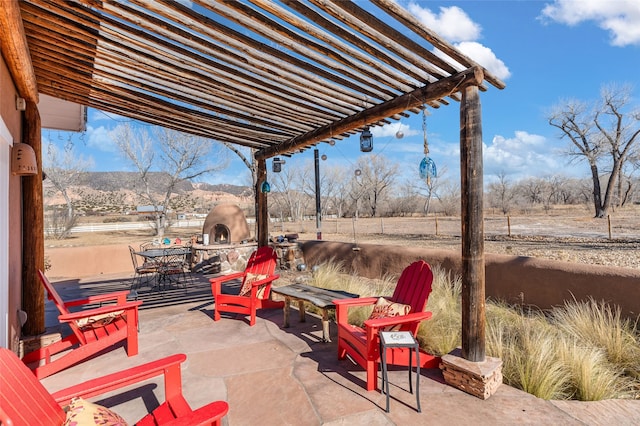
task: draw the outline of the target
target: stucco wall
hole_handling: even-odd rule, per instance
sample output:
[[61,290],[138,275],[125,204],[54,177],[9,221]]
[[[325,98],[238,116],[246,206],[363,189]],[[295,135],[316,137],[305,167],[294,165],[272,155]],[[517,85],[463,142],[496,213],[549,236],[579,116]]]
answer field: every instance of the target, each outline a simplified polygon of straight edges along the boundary
[[[98,279],[100,275],[133,276],[133,265],[128,245],[124,244],[116,244],[112,245],[106,245],[83,247],[67,247],[45,248],[45,254],[52,267],[45,274],[53,281],[64,279],[81,278],[89,277]],[[247,260],[256,247],[253,243],[239,246],[223,246],[219,249],[210,251],[210,255],[219,255],[221,259],[221,270],[226,273],[231,271],[244,270]]]
[[[486,254],[485,259],[485,296],[509,302],[535,306],[545,310],[556,305],[562,305],[565,300],[585,300],[591,296],[596,300],[604,300],[620,307],[623,315],[636,319],[640,313],[640,270],[562,262],[526,257]],[[300,244],[308,267],[327,261],[333,258],[343,262],[346,268],[362,276],[377,278],[388,274],[399,275],[402,270],[413,261],[423,259],[433,265],[440,265],[456,274],[461,274],[461,254],[455,251],[368,244],[358,244],[359,250],[353,251],[354,244],[322,241],[308,241]]]
[[[8,265],[2,265],[6,270],[7,274],[0,279],[7,280],[6,285],[0,286],[6,293],[0,294],[1,298],[6,298],[8,307],[7,312],[0,312],[7,320],[7,345],[14,351],[18,350],[20,335],[20,326],[17,314],[22,305],[21,300],[22,239],[21,188],[21,177],[11,175],[10,167],[3,167],[0,172],[4,174],[3,179],[8,179],[8,200],[0,201],[0,215],[5,215],[8,223],[8,236],[3,233],[0,244],[6,245]],[[21,141],[21,123],[22,113],[16,110],[15,101],[17,93],[11,77],[3,59],[0,54],[0,116],[11,140],[3,141],[2,150],[8,149],[10,154],[11,147],[3,144],[11,145]],[[5,344],[1,341],[0,346]]]

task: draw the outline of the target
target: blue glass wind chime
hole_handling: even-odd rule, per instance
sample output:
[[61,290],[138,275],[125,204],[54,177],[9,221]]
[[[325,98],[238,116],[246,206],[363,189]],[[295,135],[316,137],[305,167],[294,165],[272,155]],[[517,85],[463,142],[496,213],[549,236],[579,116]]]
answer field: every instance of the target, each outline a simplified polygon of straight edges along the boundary
[[427,185],[430,186],[431,184],[431,179],[437,177],[437,172],[436,165],[433,159],[429,157],[429,150],[427,136],[426,113],[426,108],[422,110],[423,116],[423,123],[422,123],[424,139],[424,154],[425,156],[422,160],[420,164],[419,169],[420,178],[426,180]]

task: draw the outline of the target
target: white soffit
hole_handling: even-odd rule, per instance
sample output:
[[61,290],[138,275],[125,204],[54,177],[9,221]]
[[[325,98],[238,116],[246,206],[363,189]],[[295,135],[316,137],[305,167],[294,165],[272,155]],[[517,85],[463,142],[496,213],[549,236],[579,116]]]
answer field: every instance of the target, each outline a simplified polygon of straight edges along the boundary
[[78,104],[60,99],[40,93],[39,98],[38,108],[40,115],[42,128],[69,131],[84,131],[86,128],[86,107]]

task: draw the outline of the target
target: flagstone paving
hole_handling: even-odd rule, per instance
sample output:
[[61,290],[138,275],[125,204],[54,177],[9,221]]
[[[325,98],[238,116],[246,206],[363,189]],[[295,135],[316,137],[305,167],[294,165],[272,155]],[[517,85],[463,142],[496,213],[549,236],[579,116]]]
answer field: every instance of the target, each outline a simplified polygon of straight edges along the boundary
[[[422,370],[420,378],[420,399],[423,413],[417,413],[415,395],[408,393],[407,369],[395,369],[389,372],[391,387],[390,413],[385,412],[385,396],[379,392],[367,392],[364,388],[365,372],[348,360],[338,361],[334,323],[330,327],[333,343],[321,343],[322,331],[320,318],[307,314],[307,322],[301,324],[293,314],[290,328],[282,329],[283,317],[281,310],[262,311],[254,328],[242,317],[225,314],[220,322],[212,321],[214,305],[206,276],[194,275],[194,281],[186,289],[168,290],[161,294],[143,287],[138,298],[144,302],[140,311],[139,355],[128,358],[123,347],[108,351],[85,362],[42,380],[48,390],[54,391],[91,378],[117,371],[175,353],[187,353],[187,360],[182,366],[183,393],[194,409],[214,400],[226,400],[231,408],[223,423],[227,425],[395,425],[420,424],[445,425],[512,425],[516,424],[609,425],[640,425],[640,401],[615,400],[590,403],[571,401],[545,401],[504,384],[488,400],[482,400],[446,385],[438,369]],[[132,424],[164,398],[162,379],[155,379],[95,400],[112,408]],[[55,283],[64,300],[128,288],[129,278],[101,276],[99,281],[86,280]],[[55,317],[47,304],[47,324],[55,324]]]

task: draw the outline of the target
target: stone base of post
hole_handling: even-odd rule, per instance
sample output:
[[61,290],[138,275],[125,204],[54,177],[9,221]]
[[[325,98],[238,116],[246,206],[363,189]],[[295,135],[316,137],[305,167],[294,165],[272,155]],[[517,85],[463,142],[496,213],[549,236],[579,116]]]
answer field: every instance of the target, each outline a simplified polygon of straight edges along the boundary
[[484,400],[489,398],[498,388],[502,383],[502,360],[498,358],[486,357],[484,362],[471,362],[461,357],[462,351],[458,348],[448,354],[441,357],[440,369],[443,371],[443,375],[446,383],[461,390]]
[[61,333],[56,330],[47,329],[44,334],[33,336],[23,336],[19,343],[19,356],[22,358],[26,354],[38,349],[45,347],[62,339]]

